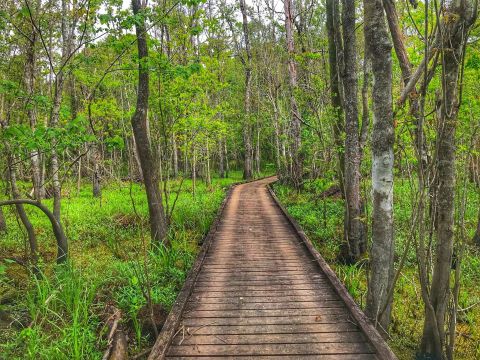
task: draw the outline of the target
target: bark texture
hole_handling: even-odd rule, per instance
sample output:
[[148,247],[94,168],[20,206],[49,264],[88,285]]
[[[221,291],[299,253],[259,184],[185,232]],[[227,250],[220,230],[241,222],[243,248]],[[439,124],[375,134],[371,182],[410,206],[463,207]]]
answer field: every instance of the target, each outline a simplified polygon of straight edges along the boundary
[[[138,68],[139,77],[138,84],[136,109],[131,121],[136,145],[146,191],[148,206],[152,241],[158,244],[163,244],[168,245],[166,238],[167,226],[157,172],[147,128],[147,118],[149,94],[149,77],[147,61],[148,57],[147,34],[145,25],[145,21],[142,16],[135,26],[137,41],[139,67]],[[145,5],[141,0],[132,0],[132,8],[135,15],[137,15],[144,11]]]
[[371,62],[374,82],[372,94],[373,100],[372,170],[373,213],[372,218],[372,246],[370,254],[370,260],[371,268],[368,289],[366,313],[373,320],[375,325],[380,325],[379,330],[385,334],[390,323],[391,301],[388,297],[389,290],[392,285],[394,274],[394,243],[393,220],[393,178],[394,156],[393,150],[394,136],[392,94],[392,74],[391,41],[388,34],[383,7],[381,0],[364,0],[364,18],[366,49]]
[[363,214],[362,207],[362,201],[360,191],[360,148],[359,143],[358,94],[356,38],[355,31],[356,24],[355,13],[355,3],[352,1],[343,0],[342,17],[343,39],[343,63],[342,76],[344,99],[345,123],[345,168],[344,172],[346,205],[345,222],[345,241],[341,255],[342,259],[348,262],[353,262],[361,258],[364,254],[366,250],[366,228],[362,218]]

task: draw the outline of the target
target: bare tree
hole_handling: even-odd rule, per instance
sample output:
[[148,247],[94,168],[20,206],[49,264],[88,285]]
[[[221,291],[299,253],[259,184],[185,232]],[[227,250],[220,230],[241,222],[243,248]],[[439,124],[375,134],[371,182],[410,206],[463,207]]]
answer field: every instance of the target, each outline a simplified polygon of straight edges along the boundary
[[372,177],[373,199],[372,232],[372,247],[370,253],[370,261],[371,267],[368,291],[366,313],[386,333],[390,322],[391,299],[389,295],[389,290],[392,285],[394,276],[394,260],[393,201],[394,135],[392,97],[392,74],[391,41],[389,37],[382,4],[382,0],[364,0],[364,26],[366,46],[368,57],[371,62],[374,81],[373,86],[373,108],[374,116],[372,138]]

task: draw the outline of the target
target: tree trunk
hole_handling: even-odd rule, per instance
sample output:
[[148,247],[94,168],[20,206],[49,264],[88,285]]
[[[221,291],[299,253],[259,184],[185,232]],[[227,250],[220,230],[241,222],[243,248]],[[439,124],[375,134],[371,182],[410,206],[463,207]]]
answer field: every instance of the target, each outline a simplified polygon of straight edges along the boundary
[[57,242],[57,263],[60,264],[66,262],[68,258],[68,242],[60,222],[58,222],[53,213],[44,205],[40,202],[28,199],[12,199],[14,200],[0,201],[0,207],[12,205],[26,205],[24,204],[32,205],[36,207],[42,211],[48,218],[52,226],[52,229]]
[[4,214],[2,208],[0,208],[0,233],[3,233],[7,231],[7,226]]
[[225,177],[224,162],[224,154],[223,145],[223,141],[221,138],[219,141],[219,176],[220,178],[224,178]]
[[206,143],[206,157],[205,161],[206,161],[205,181],[207,186],[210,186],[211,184],[210,164],[210,159],[209,142],[207,138]]
[[[144,18],[141,16],[135,25],[138,53],[138,72],[139,76],[138,80],[137,101],[135,112],[131,120],[134,135],[141,167],[147,198],[152,241],[157,244],[163,244],[168,247],[168,239],[166,238],[167,226],[157,174],[157,167],[154,160],[147,128],[147,118],[149,94],[149,72],[147,63],[148,55],[147,35]],[[138,15],[145,10],[145,3],[140,0],[132,0],[132,7],[134,15]]]
[[101,197],[101,185],[100,164],[99,166],[101,156],[100,152],[98,148],[99,144],[95,144],[93,145],[92,158],[92,165],[93,169],[92,178],[92,187],[93,197],[97,197],[97,198]]
[[345,121],[345,169],[344,173],[345,185],[346,210],[345,215],[345,242],[342,248],[341,259],[347,262],[354,262],[360,259],[366,251],[366,227],[362,219],[363,215],[363,207],[360,192],[360,158],[359,135],[358,103],[357,92],[358,88],[357,79],[357,62],[355,27],[355,3],[352,1],[343,0],[343,52],[344,50],[342,75],[344,99]]
[[372,138],[372,181],[373,203],[372,226],[372,246],[370,254],[370,277],[368,288],[366,314],[373,320],[375,325],[379,324],[381,333],[387,335],[391,311],[391,299],[389,299],[389,290],[392,285],[394,276],[394,256],[393,207],[393,178],[394,156],[393,150],[394,140],[392,93],[392,72],[391,43],[388,33],[382,4],[382,0],[364,0],[364,18],[366,49],[371,62],[374,81],[372,95],[374,116]]
[[173,159],[173,175],[175,179],[178,177],[178,168],[179,170],[178,163],[178,151],[176,139],[176,135],[173,131],[172,136],[172,145],[173,155],[172,153]]
[[328,35],[329,57],[330,83],[330,87],[331,103],[335,119],[333,127],[333,131],[338,160],[337,175],[341,191],[344,193],[344,177],[345,159],[343,139],[343,135],[345,131],[340,84],[338,65],[339,60],[337,56],[337,47],[341,47],[342,43],[338,44],[336,39],[340,38],[339,33],[340,25],[338,0],[326,0],[326,26]]
[[[33,23],[26,53],[25,74],[25,79],[28,101],[26,105],[27,113],[32,131],[35,131],[37,122],[34,99],[35,93],[35,65],[36,59],[35,48],[37,40],[37,32]],[[34,198],[39,201],[45,198],[45,188],[42,179],[42,172],[39,150],[34,150],[30,153],[32,172],[32,179],[34,194]],[[37,2],[37,9],[39,8],[39,4]]]
[[[437,186],[435,210],[436,228],[436,245],[432,280],[429,299],[434,312],[426,311],[421,349],[422,354],[430,354],[439,359],[443,358],[446,344],[445,329],[446,313],[450,298],[450,276],[452,260],[454,232],[455,188],[455,136],[457,117],[460,104],[459,99],[459,76],[469,31],[477,16],[477,1],[452,2],[447,3],[441,24],[440,24],[443,42],[441,46],[442,62],[443,66],[442,75],[442,98],[438,105],[438,123],[436,168]],[[434,341],[438,333],[438,341]]]
[[245,0],[239,0],[242,15],[243,31],[245,45],[245,49],[247,57],[244,61],[245,73],[245,97],[244,101],[245,115],[245,123],[243,129],[244,151],[245,151],[244,160],[244,164],[243,179],[248,180],[253,178],[253,157],[252,134],[250,115],[251,99],[251,65],[252,57],[249,38],[248,23]]
[[[398,15],[396,9],[394,0],[383,0],[383,4],[393,44],[402,74],[402,78],[405,86],[408,84],[412,76],[412,66],[409,59],[407,50],[403,40],[404,37],[398,23]],[[415,120],[415,144],[419,157],[423,163],[423,169],[427,169],[428,165],[428,151],[426,146],[426,142],[420,140],[425,138],[423,132],[423,128],[419,127],[421,115],[418,93],[415,86],[409,97],[410,109],[410,113]]]
[[473,237],[472,242],[478,247],[480,247],[480,211],[479,209],[478,219],[476,228],[475,233]]
[[[15,206],[20,219],[26,230],[29,242],[32,263],[35,272],[38,261],[38,248],[36,235],[32,224],[22,204],[17,203]],[[17,186],[16,171],[16,167],[17,166],[13,165],[17,163],[17,159],[10,154],[8,154],[8,171],[9,177],[12,196],[14,200],[20,199],[20,194],[19,190]]]
[[[73,31],[70,31],[68,24],[69,8],[67,0],[61,0],[62,11],[61,30],[62,40],[61,61],[60,65],[61,67],[56,74],[54,86],[54,93],[53,104],[50,117],[49,126],[53,128],[57,127],[59,124],[60,112],[63,94],[64,81],[65,81],[64,73],[65,67],[70,57],[71,45],[73,38]],[[61,189],[59,159],[56,147],[52,148],[51,161],[51,172],[53,191],[53,213],[58,222],[60,222],[61,208]]]
[[195,146],[193,143],[193,147],[192,162],[191,164],[192,168],[191,174],[192,180],[192,192],[194,198],[196,194],[196,182],[197,172],[196,165],[197,167],[196,160],[196,151]]
[[227,149],[227,144],[226,139],[224,143],[225,159],[225,177],[228,178],[229,176],[230,169],[229,166],[229,161]]
[[293,186],[298,189],[301,186],[303,173],[303,164],[302,155],[300,151],[301,145],[301,116],[298,109],[295,94],[297,87],[297,70],[295,58],[295,48],[293,34],[293,8],[291,0],[284,0],[285,24],[287,49],[288,55],[289,89],[291,117],[290,129],[291,133],[290,149],[291,155],[291,171],[289,179]]

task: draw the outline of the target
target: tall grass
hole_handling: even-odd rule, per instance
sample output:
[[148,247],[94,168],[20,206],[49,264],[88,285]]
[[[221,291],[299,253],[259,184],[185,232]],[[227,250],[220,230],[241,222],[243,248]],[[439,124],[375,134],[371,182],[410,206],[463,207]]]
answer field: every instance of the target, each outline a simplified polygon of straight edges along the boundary
[[[215,179],[209,188],[198,180],[194,197],[191,192],[192,185],[190,180],[185,180],[175,206],[168,235],[172,245],[169,249],[150,246],[147,220],[148,210],[144,189],[139,184],[113,183],[104,187],[101,200],[92,198],[89,183],[82,187],[78,196],[73,187],[65,187],[65,197],[62,204],[62,218],[70,244],[70,262],[64,266],[53,266],[55,255],[55,243],[48,221],[34,208],[27,209],[38,236],[41,255],[40,267],[43,272],[42,276],[34,277],[17,265],[9,261],[0,263],[0,293],[7,289],[16,288],[16,299],[0,307],[0,311],[10,314],[19,326],[0,329],[0,359],[99,359],[106,346],[100,335],[106,332],[101,321],[106,304],[110,303],[122,310],[125,328],[131,329],[132,346],[140,348],[146,345],[149,340],[142,334],[137,315],[139,309],[146,305],[145,288],[148,287],[152,303],[161,304],[167,309],[171,307],[181,287],[199,249],[199,242],[210,227],[228,185],[241,180],[241,174],[237,172],[227,179]],[[23,256],[25,237],[15,218],[14,212],[10,209],[6,215],[10,232],[1,236],[0,257]],[[170,186],[172,193],[169,199],[171,207],[176,196],[179,182],[172,182]],[[46,205],[51,206],[51,200],[46,200]]]

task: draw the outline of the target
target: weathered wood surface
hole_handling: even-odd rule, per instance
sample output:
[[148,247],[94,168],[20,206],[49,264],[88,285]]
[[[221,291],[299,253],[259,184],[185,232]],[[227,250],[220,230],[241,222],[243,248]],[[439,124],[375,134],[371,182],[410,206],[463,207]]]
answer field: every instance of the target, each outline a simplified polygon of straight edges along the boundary
[[172,330],[172,322],[163,329],[149,359],[193,359],[204,358],[227,359],[299,359],[348,360],[395,359],[394,355],[368,321],[351,302],[345,289],[340,287],[317,253],[312,253],[311,245],[297,226],[278,204],[266,186],[275,179],[270,178],[237,186],[232,191],[206,247],[203,251],[189,282],[182,292],[182,303],[171,317],[175,320],[175,331]]

